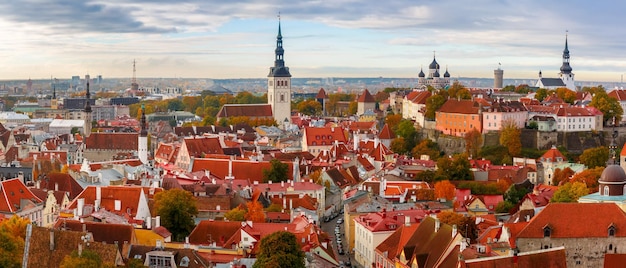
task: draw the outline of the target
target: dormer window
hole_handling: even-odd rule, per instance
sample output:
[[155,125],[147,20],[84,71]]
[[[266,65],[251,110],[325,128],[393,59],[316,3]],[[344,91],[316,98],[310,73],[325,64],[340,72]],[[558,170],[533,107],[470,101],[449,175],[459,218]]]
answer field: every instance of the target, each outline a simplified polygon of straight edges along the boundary
[[614,237],[616,232],[616,229],[614,225],[610,225],[612,226],[609,226],[608,231],[608,236],[610,237]]
[[551,235],[551,231],[552,231],[550,226],[547,226],[543,228],[543,236],[546,237],[550,237]]

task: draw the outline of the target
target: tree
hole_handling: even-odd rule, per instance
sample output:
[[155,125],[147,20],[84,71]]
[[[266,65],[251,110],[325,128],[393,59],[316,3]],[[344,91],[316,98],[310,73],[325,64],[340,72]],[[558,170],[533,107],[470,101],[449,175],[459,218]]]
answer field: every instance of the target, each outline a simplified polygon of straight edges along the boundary
[[509,155],[510,157],[520,156],[522,147],[521,142],[521,132],[513,120],[506,120],[502,122],[500,137],[500,144],[508,149]]
[[299,112],[306,115],[315,115],[320,114],[322,110],[322,107],[321,103],[313,99],[309,99],[311,100],[306,100],[301,102],[297,104],[297,108],[298,112]]
[[502,194],[502,193],[496,183],[490,183],[486,184],[474,181],[466,181],[468,182],[463,182],[458,185],[459,190],[460,189],[470,189],[471,193],[475,195],[485,195]]
[[265,222],[266,218],[265,214],[263,210],[263,207],[259,202],[255,201],[253,202],[248,202],[246,203],[247,207],[247,211],[245,214],[245,219],[249,221],[256,222]]
[[400,123],[402,119],[402,115],[400,114],[390,114],[385,117],[385,122],[391,130],[395,133],[397,129],[398,124]]
[[539,88],[536,92],[535,95],[535,99],[536,99],[541,102],[542,101],[548,96],[549,91],[547,89],[543,88]]
[[605,125],[612,124],[614,117],[616,122],[618,123],[622,120],[623,110],[618,100],[614,98],[608,96],[605,90],[598,90],[594,95],[589,105],[598,109],[603,113],[603,117],[605,121],[604,123]]
[[270,165],[271,165],[270,169],[263,169],[263,181],[267,183],[268,182],[276,182],[287,181],[288,179],[288,168],[289,168],[288,164],[284,163],[283,163],[279,160],[274,158],[270,161]]
[[305,268],[305,255],[298,243],[295,235],[289,232],[283,231],[279,231],[262,238],[259,247],[259,254],[257,255],[257,259],[252,268],[269,268],[280,267]]
[[578,198],[582,196],[587,195],[589,192],[586,185],[581,182],[575,182],[571,183],[566,183],[558,188],[554,193],[550,201],[551,202],[561,202],[565,203],[570,202],[577,202]]
[[476,238],[475,232],[476,228],[475,220],[474,222],[471,217],[465,217],[464,215],[451,211],[443,211],[439,213],[438,212],[437,217],[441,222],[452,226],[456,225],[458,230],[463,236],[472,239]]
[[598,180],[603,172],[605,167],[601,166],[590,169],[586,169],[579,173],[574,175],[570,180],[570,182],[580,182],[584,183],[587,187],[589,193],[593,193],[598,191],[598,187],[599,185]]
[[419,159],[421,155],[427,155],[431,158],[430,159],[435,161],[436,160],[440,157],[441,153],[440,148],[439,150],[438,144],[429,139],[424,139],[411,150],[412,156]]
[[443,198],[447,200],[452,200],[455,196],[456,187],[448,180],[442,180],[444,181],[439,181],[434,184],[435,194],[435,198],[439,199]]
[[585,165],[589,168],[593,168],[603,166],[605,166],[609,158],[609,149],[604,146],[599,146],[601,147],[590,148],[583,151],[583,152],[579,157],[580,162]]
[[267,212],[281,212],[283,208],[280,204],[274,203],[270,205],[264,210]]
[[402,137],[397,137],[393,139],[390,144],[390,150],[394,152],[395,153],[401,154],[405,154],[408,152],[406,143],[404,138]]
[[348,115],[356,115],[356,114],[358,111],[358,102],[350,102],[348,108]]
[[562,182],[567,182],[571,176],[573,176],[575,173],[571,168],[567,167],[563,169],[558,168],[554,170],[552,181],[553,181],[553,185],[558,185]]
[[516,205],[508,201],[502,201],[498,203],[495,209],[497,213],[510,213],[511,211],[515,206]]
[[245,209],[240,207],[236,207],[236,208],[230,210],[224,214],[224,218],[230,221],[244,221],[245,219],[246,211]]
[[473,128],[472,130],[467,133],[466,134],[464,138],[465,139],[466,149],[465,153],[473,157],[478,157],[480,148],[482,147],[483,139],[482,135],[477,129]]
[[60,265],[60,268],[101,268],[116,267],[112,264],[106,264],[102,262],[100,256],[95,252],[88,249],[84,249],[80,254],[77,251],[73,251],[70,255],[66,255],[63,259]]
[[426,111],[425,112],[424,117],[429,120],[433,120],[435,119],[436,111],[446,102],[446,98],[440,94],[433,94],[433,95],[427,98],[425,107]]
[[563,88],[557,88],[556,91],[556,95],[560,98],[567,103],[572,104],[576,101],[577,97],[575,92],[567,88]]
[[23,240],[20,244],[20,240],[6,232],[0,232],[0,267],[15,268],[21,267],[22,256],[23,252]]
[[173,189],[160,192],[155,195],[155,206],[154,204],[156,215],[161,215],[161,224],[171,232],[172,236],[175,241],[183,241],[186,236],[188,236],[195,226],[194,217],[198,214],[198,210],[196,206],[196,201],[191,193],[181,189]]
[[527,188],[518,186],[514,184],[509,187],[509,188],[504,194],[503,196],[505,201],[506,201],[512,204],[518,204],[522,199],[529,191]]
[[410,120],[405,120],[407,119],[403,120],[399,123],[395,132],[396,136],[404,138],[405,146],[405,150],[406,152],[410,152],[416,144],[417,132],[415,128],[414,123]]
[[455,82],[451,85],[450,86],[447,91],[449,95],[450,98],[459,99],[471,99],[471,94],[468,89],[464,87],[459,81]]
[[470,170],[470,164],[466,154],[458,154],[451,158],[449,157],[442,157],[437,160],[436,180],[472,180],[473,176]]

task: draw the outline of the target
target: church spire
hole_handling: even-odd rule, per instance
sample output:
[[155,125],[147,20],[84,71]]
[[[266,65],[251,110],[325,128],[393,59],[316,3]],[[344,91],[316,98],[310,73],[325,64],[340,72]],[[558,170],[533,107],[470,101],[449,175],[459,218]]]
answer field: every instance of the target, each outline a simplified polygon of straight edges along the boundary
[[289,72],[289,68],[285,66],[284,57],[284,53],[281,28],[280,13],[278,16],[278,33],[276,42],[275,55],[275,59],[274,66],[270,68],[270,73],[267,77],[291,77],[291,74]]
[[142,104],[141,109],[141,127],[140,136],[145,137],[147,137],[148,132],[147,129],[146,123],[145,108],[145,104]]
[[572,72],[572,69],[570,65],[570,55],[568,47],[567,31],[566,30],[565,47],[563,51],[563,63],[560,69],[562,74],[568,74]]
[[86,88],[85,103],[85,107],[84,111],[87,113],[91,113],[92,111],[90,104],[90,93],[89,86],[90,84],[88,79],[87,77]]

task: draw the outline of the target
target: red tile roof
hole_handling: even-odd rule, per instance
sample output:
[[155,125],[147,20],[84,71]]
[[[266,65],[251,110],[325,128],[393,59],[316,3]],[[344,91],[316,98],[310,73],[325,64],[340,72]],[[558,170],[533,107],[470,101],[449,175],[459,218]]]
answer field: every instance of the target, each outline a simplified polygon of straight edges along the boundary
[[570,106],[565,106],[563,107],[559,107],[556,114],[559,116],[566,116],[570,117],[581,116],[587,117],[590,116],[594,116],[594,115],[591,111],[586,109],[582,107]]
[[[247,180],[251,182],[256,181],[262,181],[263,175],[263,170],[267,170],[271,169],[271,163],[268,161],[233,160],[232,160],[232,176],[236,179]],[[229,175],[229,159],[205,158],[196,158],[193,162],[192,172],[208,170],[211,174],[223,179]],[[288,165],[288,179],[293,181],[293,162],[283,162]]]
[[193,138],[184,138],[184,144],[190,157],[202,157],[206,154],[224,154],[223,150],[220,143],[219,138],[215,137],[206,137],[198,138],[193,137]]
[[40,182],[40,186],[42,189],[53,190],[57,189],[57,187],[59,191],[65,191],[69,193],[70,200],[72,200],[84,190],[77,181],[68,174],[56,172],[47,174],[45,178]]
[[237,117],[241,116],[254,117],[273,117],[272,109],[270,104],[224,104],[220,110],[217,115],[218,118]]
[[367,89],[365,89],[362,94],[358,97],[357,102],[366,103],[371,103],[375,102],[375,100],[374,98]]
[[379,139],[393,139],[396,137],[394,132],[392,131],[388,125],[389,124],[385,124],[378,135]]
[[519,233],[518,238],[544,238],[543,228],[547,226],[551,228],[551,238],[575,238],[608,237],[608,227],[613,226],[616,228],[615,237],[626,237],[626,213],[613,203],[550,203],[538,214],[533,218],[523,230]]
[[540,161],[559,162],[559,157],[560,159],[560,161],[566,161],[566,159],[562,153],[554,146],[552,146],[552,148],[547,151],[538,159],[536,160]]
[[208,220],[203,220],[196,226],[189,236],[189,240],[190,244],[199,245],[208,245],[215,241],[217,246],[223,247],[225,242],[228,240],[240,230],[242,223],[240,222],[216,221]]
[[626,101],[626,90],[623,90],[615,89],[609,92],[608,91],[608,96],[612,97],[618,100],[619,101]]
[[469,114],[478,114],[479,106],[477,102],[470,100],[464,100],[448,99],[440,108],[437,112],[446,113]]
[[355,224],[360,224],[371,232],[384,232],[396,230],[399,226],[405,225],[407,220],[413,225],[416,225],[424,219],[427,215],[428,211],[419,209],[409,210],[404,210],[386,211],[384,208],[382,212],[369,213],[365,215],[358,216],[355,220]]
[[400,253],[402,249],[409,239],[413,234],[417,228],[419,224],[415,224],[407,225],[402,224],[397,230],[379,244],[375,249],[378,254],[383,256],[387,256],[388,259],[392,260]]
[[424,91],[413,91],[409,93],[406,97],[406,99],[416,104],[426,104],[426,99],[432,95],[430,91],[426,90]]
[[346,143],[347,141],[346,137],[342,128],[328,127],[305,127],[303,131],[306,137],[307,145],[312,146],[330,145],[334,144],[335,140],[341,143]]
[[138,141],[139,133],[108,133],[98,132],[96,133],[92,133],[86,138],[85,145],[86,149],[97,150],[123,150],[136,151],[138,147]]
[[516,256],[504,256],[481,258],[461,261],[460,268],[492,268],[496,267],[501,268],[536,267],[555,268],[566,268],[567,266],[566,255],[565,248],[561,247],[525,253],[520,253]]
[[[147,195],[146,198],[150,199],[154,197],[154,195],[162,191],[162,188],[154,188],[154,193],[151,195],[150,187],[130,186],[87,186],[68,206],[69,209],[77,208],[78,199],[84,198],[84,205],[94,205],[96,198],[96,191],[98,187],[100,187],[101,197],[100,207],[106,209],[107,211],[125,213],[130,209],[130,216],[134,217],[138,211],[138,207],[141,195]],[[118,211],[115,210],[115,200],[121,200],[121,209]]]
[[616,254],[606,253],[604,256],[604,262],[603,267],[606,268],[610,268],[619,267],[623,266],[626,262],[626,254]]
[[93,241],[98,242],[104,242],[108,244],[113,244],[117,243],[119,249],[121,250],[124,243],[133,244],[137,242],[133,226],[128,224],[105,223],[88,221],[82,222],[75,220],[62,219],[57,221],[54,226],[55,229],[59,229],[80,232],[84,229],[88,232],[92,234]]
[[0,211],[7,213],[14,213],[19,211],[24,208],[22,206],[22,200],[26,200],[36,204],[44,202],[30,191],[23,183],[20,179],[14,178],[16,179],[11,179],[0,182]]
[[319,88],[321,89],[319,90],[317,96],[316,94],[316,99],[324,99],[328,98],[328,97],[324,89],[323,88]]

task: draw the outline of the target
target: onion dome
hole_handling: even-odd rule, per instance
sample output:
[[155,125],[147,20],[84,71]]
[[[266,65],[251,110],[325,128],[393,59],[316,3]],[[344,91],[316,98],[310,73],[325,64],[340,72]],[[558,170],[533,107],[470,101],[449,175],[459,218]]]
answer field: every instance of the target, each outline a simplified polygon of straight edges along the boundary
[[421,69],[418,75],[418,77],[423,78],[425,77],[425,74],[422,69]]

